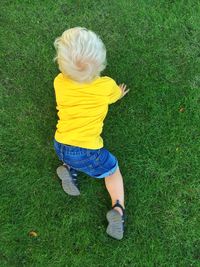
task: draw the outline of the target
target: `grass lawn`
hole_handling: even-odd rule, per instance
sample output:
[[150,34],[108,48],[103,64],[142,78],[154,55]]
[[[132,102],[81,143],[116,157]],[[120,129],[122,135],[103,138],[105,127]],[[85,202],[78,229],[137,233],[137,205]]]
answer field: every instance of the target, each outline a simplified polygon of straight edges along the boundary
[[[2,0],[1,5],[1,51],[3,56],[1,60],[1,192],[0,266],[71,267],[126,267],[179,267],[200,266],[200,125],[200,8],[199,1],[191,0],[162,0],[76,1]],[[105,123],[104,134],[105,146],[116,155],[120,163],[125,182],[127,216],[128,216],[125,238],[121,241],[112,240],[105,232],[107,224],[105,216],[110,206],[110,199],[105,189],[104,180],[98,181],[81,174],[80,179],[81,196],[77,198],[67,196],[62,190],[55,171],[59,163],[52,144],[57,119],[53,86],[53,79],[58,74],[57,66],[53,63],[54,51],[53,42],[65,29],[74,26],[84,26],[96,32],[102,37],[108,52],[108,66],[104,74],[111,76],[118,82],[126,82],[131,89],[129,95],[111,107]],[[37,236],[30,236],[29,231],[35,231]]]

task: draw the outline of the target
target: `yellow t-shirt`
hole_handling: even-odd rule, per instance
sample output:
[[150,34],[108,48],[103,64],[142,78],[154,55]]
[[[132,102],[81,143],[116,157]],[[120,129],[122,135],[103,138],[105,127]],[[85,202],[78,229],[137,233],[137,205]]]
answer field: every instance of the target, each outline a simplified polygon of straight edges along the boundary
[[74,81],[60,73],[54,80],[54,85],[59,119],[57,125],[57,129],[55,134],[55,138],[58,142],[69,145],[77,146],[90,149],[98,149],[103,147],[103,140],[100,135],[102,132],[104,120],[108,111],[108,105],[117,101],[121,96],[121,90],[114,80],[108,77],[99,77],[91,83],[84,84],[80,84]]

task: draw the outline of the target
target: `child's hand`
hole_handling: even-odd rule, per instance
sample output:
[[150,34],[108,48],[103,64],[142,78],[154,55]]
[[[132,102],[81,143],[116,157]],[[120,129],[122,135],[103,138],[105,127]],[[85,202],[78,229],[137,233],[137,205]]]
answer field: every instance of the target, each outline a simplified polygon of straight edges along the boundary
[[122,98],[128,93],[130,89],[126,89],[127,86],[124,84],[120,84],[119,86],[122,92],[122,94],[121,98]]

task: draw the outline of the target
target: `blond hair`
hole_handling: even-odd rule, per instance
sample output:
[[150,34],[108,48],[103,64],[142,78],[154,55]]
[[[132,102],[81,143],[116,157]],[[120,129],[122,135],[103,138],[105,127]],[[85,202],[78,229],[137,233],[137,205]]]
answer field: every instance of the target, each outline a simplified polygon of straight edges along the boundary
[[79,27],[75,27],[64,31],[62,35],[55,40],[54,45],[56,49],[57,53],[55,59],[58,63],[59,69],[63,74],[64,76],[68,76],[72,79],[80,83],[85,83],[90,82],[100,75],[101,71],[105,70],[106,64],[106,50],[104,45],[101,39],[93,32],[84,28]]

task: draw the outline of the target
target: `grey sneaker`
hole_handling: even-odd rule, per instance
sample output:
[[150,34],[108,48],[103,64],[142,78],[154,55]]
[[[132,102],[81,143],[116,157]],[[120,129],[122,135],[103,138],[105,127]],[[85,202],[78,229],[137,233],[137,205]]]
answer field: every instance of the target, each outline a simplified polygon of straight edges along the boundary
[[77,174],[74,172],[71,173],[67,166],[65,165],[61,165],[63,166],[59,166],[56,171],[59,178],[61,179],[62,183],[63,190],[68,194],[72,196],[76,196],[80,195],[80,192],[77,186]]
[[[120,240],[123,238],[124,230],[125,215],[125,211],[123,207],[120,204],[118,200],[117,201],[115,205],[114,205],[110,211],[109,210],[106,216],[109,224],[106,231],[108,235],[116,239]],[[123,214],[121,217],[121,215],[118,211],[113,208],[118,207],[120,207],[122,210]]]

